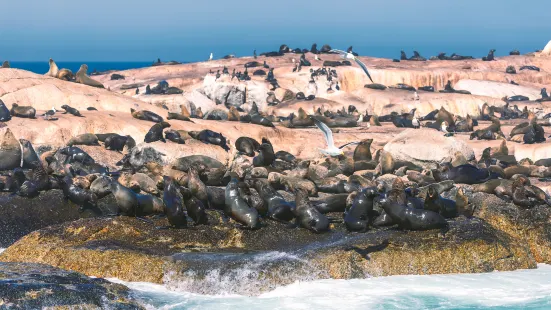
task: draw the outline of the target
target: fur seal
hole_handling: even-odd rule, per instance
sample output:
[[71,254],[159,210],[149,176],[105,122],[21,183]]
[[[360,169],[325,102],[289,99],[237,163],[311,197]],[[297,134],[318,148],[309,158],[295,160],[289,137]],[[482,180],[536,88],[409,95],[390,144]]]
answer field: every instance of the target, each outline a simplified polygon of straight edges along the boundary
[[9,109],[7,108],[2,100],[0,100],[0,122],[6,122],[10,120],[11,120],[11,113]]
[[427,194],[424,203],[424,209],[439,213],[446,218],[454,218],[458,216],[458,212],[456,202],[452,200],[441,197],[437,190],[433,187],[429,186]]
[[206,185],[200,180],[199,173],[205,170],[206,166],[198,162],[196,162],[189,167],[188,174],[188,182],[187,186],[193,196],[197,198],[201,201],[206,202],[208,201],[207,190]]
[[4,61],[2,64],[1,68],[11,68],[9,61]]
[[297,188],[295,190],[295,203],[296,207],[295,209],[296,221],[299,225],[316,233],[321,233],[329,230],[329,225],[330,223],[328,218],[317,210],[310,202],[308,197],[308,193],[305,189]]
[[173,179],[167,176],[163,177],[164,182],[163,201],[165,206],[164,210],[170,225],[176,228],[183,228],[187,226],[187,219],[186,215],[184,211],[184,201],[182,195],[179,190],[177,185],[174,183]]
[[186,121],[193,122],[190,118],[182,114],[169,112],[168,113],[167,119],[170,120],[172,119]]
[[237,109],[233,106],[232,105],[229,109],[228,116],[228,121],[239,121],[240,119],[240,115]]
[[69,146],[80,145],[95,146],[99,145],[99,141],[96,135],[90,133],[86,133],[74,137],[70,139],[66,146]]
[[157,141],[161,141],[165,143],[167,142],[163,136],[163,130],[170,127],[170,124],[166,122],[162,121],[163,122],[157,123],[150,128],[144,139],[144,142],[149,143],[151,143]]
[[239,137],[235,143],[236,150],[250,157],[254,157],[255,155],[255,151],[259,151],[260,145],[255,139],[248,137]]
[[114,196],[118,207],[119,213],[130,216],[136,216],[136,209],[138,206],[138,199],[135,192],[128,188],[122,185],[117,181],[113,181],[110,186],[111,192]]
[[82,64],[78,72],[76,73],[76,77],[75,81],[78,83],[84,84],[90,86],[100,88],[105,88],[103,84],[93,79],[88,76],[87,75],[88,66],[86,64]]
[[62,155],[63,155],[67,156],[67,162],[69,163],[73,163],[77,162],[83,164],[91,164],[95,163],[95,161],[91,156],[81,149],[73,146],[74,147],[65,147],[58,150],[58,152]]
[[116,134],[111,135],[107,136],[104,141],[104,145],[105,149],[114,151],[123,152],[125,148],[129,151],[134,147],[136,146],[136,143],[134,139],[130,136],[124,136]]
[[187,199],[185,203],[186,207],[187,213],[193,220],[195,225],[208,225],[208,219],[205,206],[204,205],[200,200],[194,197],[189,197],[191,198]]
[[53,59],[49,58],[49,71],[44,75],[54,77],[59,79],[69,81],[73,81],[75,80],[75,76],[71,70],[67,69],[59,69]]
[[29,169],[34,167],[33,163],[37,162],[40,163],[40,160],[31,143],[27,140],[23,139],[19,139],[19,141],[21,145],[22,150],[21,167]]
[[165,137],[166,139],[175,143],[181,144],[185,144],[185,139],[180,136],[182,135],[178,132],[180,131],[172,130],[166,130],[165,133]]
[[140,120],[150,121],[155,123],[159,123],[165,121],[162,117],[155,113],[147,110],[136,111],[135,109],[131,108],[130,110],[133,117]]
[[262,139],[262,144],[259,146],[258,150],[259,154],[253,158],[253,165],[256,167],[263,167],[272,165],[275,159],[275,155],[274,152],[273,147],[269,141],[265,138]]
[[61,114],[66,114],[68,113],[78,117],[83,117],[78,110],[67,105],[63,105],[60,107],[66,111]]
[[468,164],[455,167],[444,167],[444,171],[438,170],[432,170],[433,177],[438,182],[446,180],[452,180],[456,183],[469,184],[474,184],[483,183],[489,180],[498,177],[493,173],[492,173],[487,169],[481,169],[475,166]]
[[369,221],[373,211],[373,202],[374,198],[378,196],[379,193],[376,187],[369,187],[358,192],[355,197],[351,207],[345,211],[344,216],[344,222],[347,230],[352,231],[364,232],[368,230]]
[[402,229],[415,230],[448,229],[448,224],[444,217],[438,213],[428,210],[416,209],[390,201],[385,201],[383,204],[383,208],[386,214]]
[[65,176],[61,182],[61,188],[66,199],[67,199],[79,206],[83,209],[88,209],[95,208],[98,198],[96,194],[92,190],[82,188],[74,184],[71,176]]
[[190,131],[188,132],[191,137],[204,143],[218,145],[222,147],[225,151],[229,151],[229,147],[227,146],[226,139],[221,133],[219,133],[206,129],[199,132],[195,131]]
[[14,116],[24,118],[33,118],[34,120],[36,113],[36,109],[30,106],[19,106],[18,104],[14,103],[10,111],[11,116]]
[[344,212],[346,208],[346,205],[349,194],[339,194],[331,195],[323,199],[312,201],[311,202],[314,207],[323,214],[331,212]]
[[241,224],[246,228],[253,229],[259,228],[259,224],[260,225],[258,212],[256,209],[252,208],[240,197],[238,181],[234,176],[231,180],[227,185],[225,191],[225,213],[233,219]]
[[286,201],[269,183],[266,179],[257,179],[253,181],[253,185],[255,189],[258,193],[262,199],[266,207],[267,211],[264,215],[271,219],[278,221],[287,222],[291,221],[294,217],[293,211],[295,206],[291,203]]

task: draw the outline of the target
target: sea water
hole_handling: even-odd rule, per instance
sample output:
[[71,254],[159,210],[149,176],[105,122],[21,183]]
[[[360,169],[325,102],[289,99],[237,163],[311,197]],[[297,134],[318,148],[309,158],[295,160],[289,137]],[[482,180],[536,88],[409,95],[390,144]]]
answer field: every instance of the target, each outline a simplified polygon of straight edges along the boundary
[[[76,61],[72,62],[56,61],[57,66],[61,69],[64,68],[71,70],[75,74],[83,63],[88,65],[88,75],[95,71],[120,70],[125,70],[138,68],[149,67],[152,65],[153,61],[149,62],[96,62]],[[44,74],[48,72],[49,68],[49,64],[48,60],[32,62],[14,61],[10,62],[11,67],[14,68],[30,71],[39,74]]]
[[330,309],[507,309],[551,309],[551,265],[540,264],[537,269],[506,272],[496,272],[480,274],[467,274],[375,277],[376,278],[348,280],[322,280],[307,282],[298,282],[269,291],[256,296],[245,296],[226,293],[222,291],[216,295],[203,295],[180,291],[169,290],[165,286],[148,283],[129,283],[112,279],[112,281],[127,285],[148,309]]

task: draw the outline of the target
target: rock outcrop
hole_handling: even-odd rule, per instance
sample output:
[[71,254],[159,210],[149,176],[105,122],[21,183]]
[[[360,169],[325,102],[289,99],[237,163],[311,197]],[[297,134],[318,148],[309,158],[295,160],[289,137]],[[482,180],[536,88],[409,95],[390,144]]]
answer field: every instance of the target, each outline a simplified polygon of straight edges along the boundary
[[9,309],[101,309],[145,309],[141,305],[132,299],[129,289],[121,284],[117,284],[101,279],[95,279],[76,273],[41,264],[19,263],[0,263],[0,305]]
[[[334,224],[330,233],[313,234],[304,229],[289,230],[284,224],[269,222],[262,229],[253,231],[237,229],[231,224],[223,224],[216,212],[208,214],[211,225],[179,230],[156,230],[155,226],[129,217],[94,219],[85,219],[46,228],[27,235],[6,250],[0,257],[1,262],[20,261],[44,263],[100,277],[115,277],[128,281],[144,281],[164,284],[188,291],[206,294],[216,293],[224,282],[226,292],[252,295],[300,280],[309,280],[329,278],[345,279],[402,274],[418,274],[480,272],[526,268],[535,268],[537,262],[548,262],[547,253],[535,256],[533,251],[541,251],[546,246],[533,248],[534,242],[549,242],[544,222],[550,218],[547,213],[532,225],[533,234],[512,233],[520,224],[513,221],[500,223],[499,218],[509,217],[507,208],[494,205],[482,208],[479,214],[483,219],[461,217],[450,222],[450,230],[443,235],[439,231],[407,232],[391,229],[374,230],[363,234],[347,234],[343,224]],[[495,219],[490,222],[501,225],[491,226],[485,219]],[[541,239],[527,241],[536,235]],[[244,271],[248,277],[241,277]],[[527,220],[532,215],[526,213]]]
[[419,166],[427,168],[434,168],[445,159],[453,158],[458,151],[468,160],[474,159],[474,153],[473,149],[463,142],[452,137],[445,137],[442,132],[431,129],[421,129],[408,129],[399,134],[391,140],[385,145],[384,150],[390,153],[395,160],[402,161],[407,161]]

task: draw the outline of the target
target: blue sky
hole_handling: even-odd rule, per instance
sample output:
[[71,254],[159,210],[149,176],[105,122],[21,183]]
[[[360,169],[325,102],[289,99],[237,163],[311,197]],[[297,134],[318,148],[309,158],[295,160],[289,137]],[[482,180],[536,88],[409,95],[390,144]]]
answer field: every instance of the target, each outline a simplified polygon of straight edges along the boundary
[[318,1],[288,0],[257,1],[239,0],[223,1],[201,0],[124,1],[116,0],[4,0],[1,7],[0,30],[0,60],[25,61],[46,60],[51,57],[59,61],[152,61],[158,57],[164,60],[195,61],[206,59],[211,51],[218,57],[231,53],[239,56],[250,55],[255,47],[258,52],[276,50],[283,42],[292,47],[309,48],[314,41],[321,47],[325,42],[335,48],[346,49],[351,44],[359,54],[386,57],[399,57],[400,48],[410,53],[415,48],[427,57],[442,51],[481,56],[491,48],[497,48],[497,54],[505,54],[514,49],[527,52],[543,48],[551,38],[551,24],[549,18],[548,0],[454,0],[378,0]]

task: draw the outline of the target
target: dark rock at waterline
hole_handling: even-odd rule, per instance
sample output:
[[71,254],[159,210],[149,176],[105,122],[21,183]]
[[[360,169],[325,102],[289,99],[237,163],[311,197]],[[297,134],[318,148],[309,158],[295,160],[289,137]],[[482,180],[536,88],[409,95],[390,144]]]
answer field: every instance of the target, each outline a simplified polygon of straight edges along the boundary
[[[437,230],[423,231],[402,231],[395,228],[372,229],[362,234],[349,234],[342,223],[333,223],[330,232],[315,235],[305,228],[289,229],[287,224],[266,220],[264,228],[257,230],[246,230],[236,227],[236,223],[224,219],[218,211],[207,210],[210,226],[197,226],[186,229],[156,229],[168,224],[166,219],[153,219],[154,225],[131,217],[83,219],[45,228],[27,235],[6,250],[0,257],[0,261],[21,261],[43,263],[105,278],[116,277],[126,281],[141,281],[159,283],[174,281],[186,284],[186,291],[215,295],[221,288],[220,283],[233,283],[224,292],[252,295],[297,281],[329,278],[344,279],[403,274],[421,274],[479,272],[525,268],[535,268],[537,263],[551,261],[548,256],[534,255],[543,251],[551,252],[545,233],[551,212],[534,214],[502,201],[487,199],[474,215],[480,218],[461,217],[449,221],[449,230],[445,232]],[[523,218],[534,220],[530,228],[514,223],[512,211]],[[343,215],[334,213],[328,215],[337,218]],[[504,231],[518,231],[514,236]],[[528,240],[537,235],[540,240]],[[242,277],[244,271],[251,276]],[[502,222],[506,217],[511,222]]]
[[52,225],[56,225],[65,222],[91,217],[116,214],[117,208],[113,195],[109,195],[99,200],[96,208],[92,209],[81,210],[80,207],[65,199],[61,190],[51,190],[41,192],[39,196],[33,199],[30,199],[18,196],[13,196],[9,193],[0,193],[0,248],[6,248],[20,238],[33,231]]
[[132,299],[129,289],[123,285],[112,283],[106,280],[97,278],[91,278],[75,272],[67,271],[47,265],[27,263],[0,263],[0,308],[15,309],[67,308],[74,309],[145,309]]

